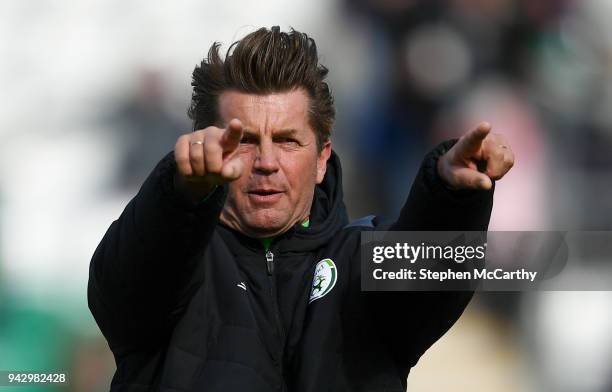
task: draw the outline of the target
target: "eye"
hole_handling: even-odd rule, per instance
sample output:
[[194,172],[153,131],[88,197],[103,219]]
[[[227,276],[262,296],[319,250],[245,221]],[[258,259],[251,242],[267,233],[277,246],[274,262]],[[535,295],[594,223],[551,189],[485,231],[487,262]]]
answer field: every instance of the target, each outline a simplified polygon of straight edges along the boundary
[[299,144],[299,143],[296,139],[289,137],[279,137],[274,140],[276,143],[287,144]]

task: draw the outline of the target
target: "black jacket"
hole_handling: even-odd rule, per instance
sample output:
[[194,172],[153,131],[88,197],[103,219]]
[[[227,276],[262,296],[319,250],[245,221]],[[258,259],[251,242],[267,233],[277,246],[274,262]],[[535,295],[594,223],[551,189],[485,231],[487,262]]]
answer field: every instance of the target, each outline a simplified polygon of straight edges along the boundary
[[[340,163],[335,153],[330,158],[325,179],[316,189],[308,228],[297,225],[274,240],[267,255],[259,241],[245,236],[217,223],[228,189],[220,186],[209,199],[197,205],[190,204],[174,191],[172,183],[175,167],[172,152],[160,162],[118,219],[111,225],[92,257],[88,290],[89,306],[116,359],[117,368],[110,391],[208,391],[296,391],[405,391],[407,375],[423,353],[454,324],[471,298],[471,292],[360,292],[360,230],[486,230],[492,206],[492,191],[455,192],[446,188],[436,174],[435,160],[453,144],[446,141],[426,157],[399,218],[391,227],[383,227],[375,218],[366,226],[350,226],[343,200]],[[334,286],[327,285],[325,295],[310,302],[311,294],[322,292],[312,289],[315,269],[322,259],[331,259],[335,265]]]

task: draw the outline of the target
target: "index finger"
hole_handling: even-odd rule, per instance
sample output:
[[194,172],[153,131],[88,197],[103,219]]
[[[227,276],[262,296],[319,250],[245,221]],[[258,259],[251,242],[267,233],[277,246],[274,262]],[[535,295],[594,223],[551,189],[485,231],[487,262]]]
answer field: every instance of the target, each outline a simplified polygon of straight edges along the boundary
[[232,119],[227,126],[225,131],[222,136],[220,143],[225,153],[226,152],[233,152],[239,145],[242,138],[243,132],[243,127],[241,121],[237,119]]
[[481,146],[483,141],[489,133],[491,129],[491,125],[487,122],[481,122],[477,127],[473,129],[463,136],[459,142],[459,146],[463,151],[470,152],[475,152],[479,150]]

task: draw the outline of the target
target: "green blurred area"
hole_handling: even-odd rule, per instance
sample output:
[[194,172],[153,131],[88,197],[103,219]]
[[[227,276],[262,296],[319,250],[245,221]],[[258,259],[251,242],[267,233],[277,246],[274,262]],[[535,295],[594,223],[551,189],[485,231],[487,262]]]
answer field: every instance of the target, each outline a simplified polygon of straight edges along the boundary
[[0,370],[6,371],[25,372],[66,373],[68,384],[56,385],[36,385],[0,386],[0,391],[43,392],[102,391],[108,390],[109,378],[114,365],[106,344],[100,334],[92,335],[92,331],[96,331],[92,321],[82,317],[89,314],[86,306],[68,301],[56,301],[43,307],[26,298],[18,298],[0,291]]

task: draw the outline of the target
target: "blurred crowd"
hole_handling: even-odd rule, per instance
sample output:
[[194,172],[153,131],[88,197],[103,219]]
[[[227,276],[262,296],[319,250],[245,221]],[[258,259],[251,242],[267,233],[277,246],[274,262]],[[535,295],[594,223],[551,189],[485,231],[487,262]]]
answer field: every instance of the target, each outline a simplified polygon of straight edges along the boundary
[[[93,2],[87,5],[47,0],[24,2],[13,0],[0,4],[0,78],[4,91],[0,97],[1,167],[0,184],[0,370],[63,370],[69,373],[70,385],[44,391],[107,391],[114,367],[112,357],[86,306],[88,261],[102,235],[157,162],[191,126],[186,115],[190,94],[190,73],[215,40],[228,44],[259,26],[293,27],[314,37],[329,71],[337,108],[337,121],[332,140],[343,161],[346,202],[352,219],[372,213],[392,217],[399,212],[424,154],[440,141],[459,136],[482,120],[492,123],[494,132],[505,133],[517,159],[514,169],[497,186],[490,230],[610,230],[612,226],[612,110],[612,25],[608,23],[612,0],[319,0],[286,5],[279,0],[254,5],[238,1],[152,5],[142,0]],[[605,292],[479,293],[457,325],[420,360],[409,381],[410,391],[507,391],[612,392],[612,292]],[[44,390],[24,386],[23,391]]]

